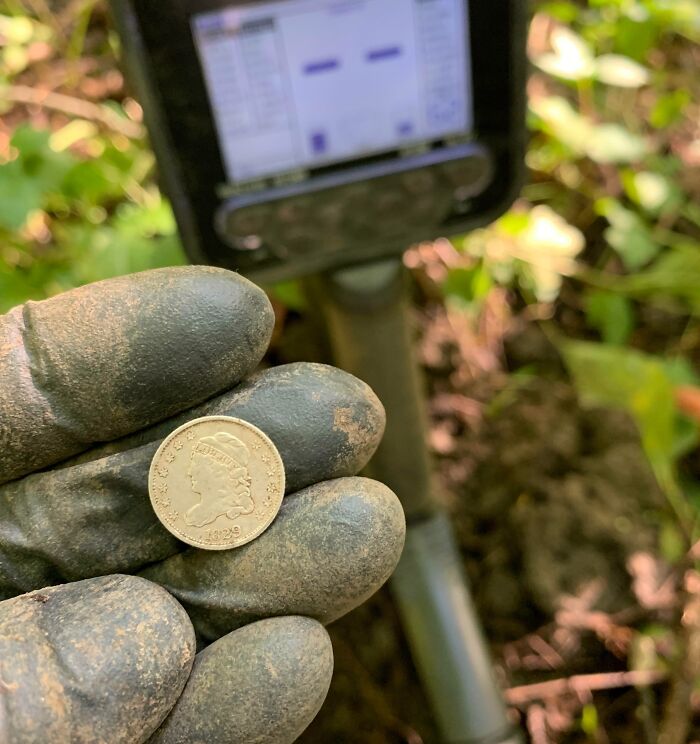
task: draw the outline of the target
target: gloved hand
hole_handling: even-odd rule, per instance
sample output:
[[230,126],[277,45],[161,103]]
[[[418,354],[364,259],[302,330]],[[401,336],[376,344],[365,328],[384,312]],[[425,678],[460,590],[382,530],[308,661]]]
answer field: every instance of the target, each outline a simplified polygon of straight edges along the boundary
[[[332,649],[323,626],[364,601],[388,578],[400,556],[404,535],[404,516],[396,497],[380,483],[355,477],[377,447],[384,425],[382,406],[368,387],[345,372],[317,364],[293,364],[253,374],[272,335],[273,315],[265,294],[239,275],[216,269],[184,268],[153,271],[87,286],[41,303],[28,303],[0,318],[0,578],[0,720],[0,743],[114,742],[267,743],[292,742],[316,714],[326,694],[332,670]],[[265,431],[280,451],[286,470],[287,495],[275,522],[255,541],[231,551],[204,551],[183,545],[160,524],[149,503],[147,477],[151,459],[163,437],[189,419],[213,414],[241,417]]]

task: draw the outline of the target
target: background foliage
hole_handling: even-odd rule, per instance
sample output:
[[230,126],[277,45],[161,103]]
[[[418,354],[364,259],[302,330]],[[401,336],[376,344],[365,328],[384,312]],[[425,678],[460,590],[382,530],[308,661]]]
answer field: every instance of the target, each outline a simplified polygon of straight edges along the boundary
[[147,143],[139,105],[124,94],[123,81],[116,64],[117,38],[107,25],[104,4],[88,0],[81,0],[56,11],[41,2],[9,2],[0,18],[0,102],[3,118],[0,130],[0,312],[28,298],[39,299],[83,283],[151,267],[180,263],[185,260],[177,239],[172,214],[154,182],[154,159]]

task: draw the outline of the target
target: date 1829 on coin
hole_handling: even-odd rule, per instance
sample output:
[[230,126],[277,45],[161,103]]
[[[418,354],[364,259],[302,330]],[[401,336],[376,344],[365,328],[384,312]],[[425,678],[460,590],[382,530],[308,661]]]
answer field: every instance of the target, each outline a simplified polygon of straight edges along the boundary
[[233,417],[211,416],[192,420],[173,431],[162,443],[154,455],[149,472],[149,494],[153,508],[162,524],[179,539],[195,547],[213,550],[222,550],[237,547],[254,539],[268,527],[278,513],[285,490],[285,478],[283,462],[274,444],[261,430],[249,423]]

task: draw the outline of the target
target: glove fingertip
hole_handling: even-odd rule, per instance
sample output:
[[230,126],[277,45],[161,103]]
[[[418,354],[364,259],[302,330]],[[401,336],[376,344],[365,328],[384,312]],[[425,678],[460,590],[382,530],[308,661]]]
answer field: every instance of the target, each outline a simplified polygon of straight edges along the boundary
[[326,697],[332,676],[333,658],[330,638],[321,624],[309,617],[287,616],[258,621],[226,635],[198,654],[188,682],[179,700],[168,718],[150,740],[150,744],[191,744],[198,742],[221,744],[234,741],[238,744],[286,744],[294,741],[312,721]]

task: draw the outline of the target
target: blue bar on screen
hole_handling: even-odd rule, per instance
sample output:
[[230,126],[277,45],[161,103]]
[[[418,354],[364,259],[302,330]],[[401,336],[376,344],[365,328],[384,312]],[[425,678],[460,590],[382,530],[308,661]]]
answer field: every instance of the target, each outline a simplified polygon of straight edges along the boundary
[[304,74],[314,74],[331,70],[338,68],[340,64],[338,59],[325,59],[306,64],[304,67]]
[[397,46],[388,47],[372,50],[369,51],[366,56],[367,61],[371,62],[378,61],[399,56],[401,53],[401,47]]

